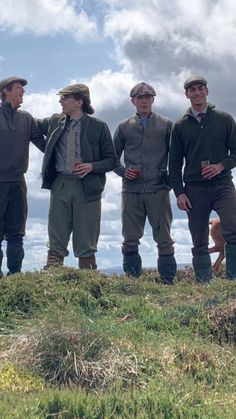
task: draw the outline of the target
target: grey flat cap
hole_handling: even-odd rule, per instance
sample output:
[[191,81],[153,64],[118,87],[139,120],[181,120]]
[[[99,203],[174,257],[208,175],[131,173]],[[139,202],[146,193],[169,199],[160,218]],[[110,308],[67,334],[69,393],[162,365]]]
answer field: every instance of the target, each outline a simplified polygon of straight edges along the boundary
[[1,80],[0,81],[0,91],[1,91],[9,84],[13,82],[18,82],[22,84],[22,86],[25,86],[27,84],[27,80],[16,76],[10,76],[12,77],[5,78]]
[[197,75],[193,75],[187,79],[184,84],[184,87],[186,91],[191,85],[196,84],[202,84],[206,86],[207,86],[207,83],[206,79],[201,76]]
[[130,97],[146,95],[147,94],[152,96],[156,96],[156,93],[153,87],[145,82],[142,82],[137,84],[131,89],[130,93]]

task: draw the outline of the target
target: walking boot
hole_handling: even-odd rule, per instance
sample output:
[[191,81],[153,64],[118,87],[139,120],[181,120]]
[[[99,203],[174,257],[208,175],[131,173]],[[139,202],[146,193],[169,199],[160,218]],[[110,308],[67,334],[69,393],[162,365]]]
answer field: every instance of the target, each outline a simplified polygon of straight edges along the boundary
[[7,249],[6,251],[8,272],[7,275],[12,275],[16,273],[21,272],[23,258],[24,258],[23,240],[23,236],[18,236],[11,239],[7,240]]
[[164,285],[172,285],[176,274],[177,266],[176,261],[174,255],[159,255],[157,263],[157,267],[160,275],[161,280]]
[[203,254],[205,255],[200,255],[194,256],[192,260],[193,268],[195,272],[195,277],[197,282],[202,283],[206,283],[210,281],[213,277],[212,271],[211,260],[209,254]]
[[91,269],[96,270],[97,268],[96,260],[95,255],[92,256],[87,258],[81,257],[79,257],[79,268],[82,269]]
[[64,257],[53,251],[51,251],[49,250],[48,252],[46,264],[43,268],[45,270],[47,270],[51,268],[58,268],[63,266],[64,258]]
[[236,245],[231,244],[227,244],[225,245],[226,263],[226,275],[227,279],[235,280],[236,278]]
[[123,269],[125,273],[129,276],[135,277],[137,278],[141,275],[142,271],[142,262],[141,257],[138,252],[138,246],[128,247],[130,248],[122,246],[123,262]]

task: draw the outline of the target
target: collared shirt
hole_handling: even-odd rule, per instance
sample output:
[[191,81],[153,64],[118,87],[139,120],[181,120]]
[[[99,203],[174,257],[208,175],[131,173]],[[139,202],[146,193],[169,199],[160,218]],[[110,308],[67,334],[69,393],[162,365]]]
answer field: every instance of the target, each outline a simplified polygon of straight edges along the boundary
[[[67,142],[67,137],[70,130],[71,125],[72,121],[75,121],[75,119],[70,119],[66,125],[66,127],[58,142],[56,146],[55,163],[56,171],[62,173],[69,173],[66,169],[66,164]],[[81,146],[80,141],[81,123],[82,117],[76,120],[77,124],[75,128],[76,129],[75,150],[75,160],[80,160],[81,158]]]
[[201,112],[194,110],[191,106],[191,111],[193,115],[197,120],[199,123],[201,120],[201,119],[199,115],[199,113],[203,113],[206,114],[207,110],[207,105],[204,110]]
[[144,129],[147,127],[149,121],[150,115],[148,117],[140,115],[137,113],[139,119],[140,125],[142,125]]

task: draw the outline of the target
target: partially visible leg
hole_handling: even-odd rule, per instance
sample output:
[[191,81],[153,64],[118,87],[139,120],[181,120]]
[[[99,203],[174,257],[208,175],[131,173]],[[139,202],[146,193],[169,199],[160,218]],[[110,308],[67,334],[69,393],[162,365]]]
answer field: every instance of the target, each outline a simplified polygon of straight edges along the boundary
[[122,247],[123,261],[123,269],[126,274],[135,277],[139,277],[142,272],[142,263],[141,258],[138,251],[139,241],[143,235],[146,216],[145,209],[143,202],[143,195],[135,193],[122,193],[122,207],[121,211],[122,227],[122,234],[124,238]]
[[192,251],[193,257],[192,261],[196,279],[199,283],[209,282],[213,276],[210,256],[208,251],[209,237],[209,220],[212,207],[212,196],[210,186],[187,185],[186,186],[186,194],[190,200],[192,206],[191,210],[187,213],[189,222],[189,228],[192,238],[193,246]]
[[228,279],[236,279],[236,215],[236,192],[233,183],[228,184],[230,185],[219,186],[216,190],[215,197],[214,208],[220,218],[221,224],[222,233],[226,243],[225,247],[226,263],[226,275]]
[[5,238],[7,242],[7,252],[6,250],[7,259],[8,275],[18,273],[16,272],[21,272],[22,262],[24,257],[23,238],[25,234],[25,228],[28,210],[27,201],[27,190],[26,185],[24,180],[20,182],[11,182],[10,187],[8,206],[7,207],[5,217]]
[[97,269],[95,253],[97,252],[97,247],[100,231],[101,209],[101,200],[85,201],[84,195],[80,179],[75,179],[73,194],[73,234],[72,239],[74,255],[79,258],[79,269]]
[[0,278],[4,277],[3,276],[2,267],[2,261],[3,257],[2,246],[1,248],[2,244],[2,241],[0,244]]
[[56,267],[63,266],[64,257],[69,253],[67,249],[72,229],[72,217],[71,180],[65,176],[58,176],[53,183],[51,191],[49,213],[48,223],[49,245],[49,249],[46,264],[44,268],[47,269],[51,267]]
[[146,194],[145,197],[145,202],[148,219],[152,228],[153,238],[157,244],[158,250],[158,255],[157,266],[161,279],[164,284],[172,284],[176,274],[177,266],[174,255],[174,249],[173,245],[174,243],[170,235],[170,230],[172,219],[172,212],[170,202],[169,192],[167,189],[163,189],[157,192]]
[[2,277],[3,276],[2,267],[3,254],[2,247],[2,241],[4,240],[5,230],[5,226],[4,228],[5,222],[5,217],[6,211],[8,204],[9,185],[9,183],[7,182],[0,182],[0,277]]

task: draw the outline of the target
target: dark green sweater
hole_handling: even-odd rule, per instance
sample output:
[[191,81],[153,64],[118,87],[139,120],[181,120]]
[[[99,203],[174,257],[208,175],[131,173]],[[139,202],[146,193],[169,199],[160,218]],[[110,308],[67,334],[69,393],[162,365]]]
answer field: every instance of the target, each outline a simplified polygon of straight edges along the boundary
[[[183,117],[175,123],[172,132],[171,146],[169,163],[170,181],[176,196],[184,192],[184,183],[197,183],[207,185],[226,184],[230,182],[232,177],[230,170],[236,166],[236,125],[234,120],[229,114],[215,109],[214,105],[208,104],[207,112],[202,126],[191,113],[190,107]],[[225,169],[211,180],[204,180],[201,175],[201,160],[209,160],[211,164],[222,163]],[[184,169],[182,174],[183,165]]]

